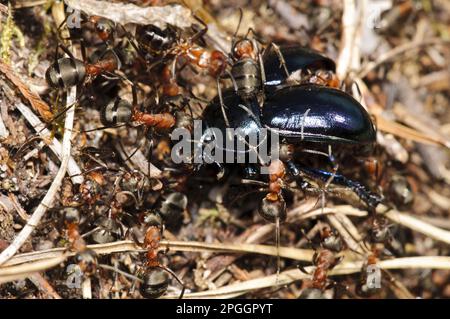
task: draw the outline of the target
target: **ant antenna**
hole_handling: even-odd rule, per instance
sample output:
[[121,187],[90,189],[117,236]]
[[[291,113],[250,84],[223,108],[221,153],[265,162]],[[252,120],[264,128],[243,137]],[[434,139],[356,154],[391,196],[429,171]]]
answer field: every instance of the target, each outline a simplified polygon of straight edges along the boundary
[[281,264],[280,249],[280,220],[279,216],[276,217],[275,226],[275,238],[276,242],[277,258],[277,265],[276,280],[276,284],[278,281],[279,277],[281,268]]
[[233,48],[236,42],[235,40],[237,36],[239,29],[240,28],[243,17],[243,12],[242,8],[238,8],[240,16],[239,17],[239,21],[236,29],[233,35],[231,46]]

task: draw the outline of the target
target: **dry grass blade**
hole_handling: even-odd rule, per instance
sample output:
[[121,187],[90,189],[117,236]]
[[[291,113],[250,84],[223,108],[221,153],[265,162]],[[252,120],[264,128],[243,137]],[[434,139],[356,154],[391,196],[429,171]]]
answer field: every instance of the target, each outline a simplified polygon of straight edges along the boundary
[[[282,272],[278,275],[273,275],[232,284],[221,288],[201,292],[185,294],[184,298],[190,299],[203,298],[233,298],[242,295],[251,291],[266,288],[276,287],[290,284],[296,281],[308,278],[309,276],[297,269]],[[430,256],[424,257],[414,257],[400,258],[378,262],[379,267],[383,269],[450,269],[450,257]],[[330,276],[337,275],[345,275],[360,272],[362,267],[362,262],[347,262],[339,265],[330,272]],[[178,297],[178,295],[164,296],[168,299],[173,299]],[[306,267],[306,271],[310,272],[314,267]]]
[[339,56],[337,62],[337,66],[336,73],[340,79],[345,79],[350,71],[359,67],[359,59],[360,57],[359,46],[361,39],[361,32],[363,12],[364,12],[366,5],[366,0],[357,1],[353,0],[344,0],[343,3],[342,28],[341,43]]
[[16,76],[10,66],[6,64],[0,59],[0,71],[4,74],[6,78],[14,84],[25,98],[29,101],[35,111],[39,113],[46,122],[50,122],[53,118],[53,114],[50,110],[50,106],[42,100],[39,95],[30,90],[20,78]]
[[416,42],[409,42],[402,45],[398,46],[391,50],[379,56],[377,60],[372,62],[367,63],[361,70],[358,74],[358,77],[363,78],[370,72],[376,68],[380,65],[391,60],[396,57],[404,53],[412,50],[419,49],[425,46],[434,45],[448,45],[448,41],[443,40],[439,38],[430,39]]
[[[52,135],[49,130],[45,128],[45,126],[33,112],[25,104],[18,102],[15,106],[22,114],[25,118],[44,140],[48,140],[48,137]],[[84,179],[80,168],[72,156],[71,156],[69,160],[68,167],[67,171],[71,177],[72,182],[75,184],[81,184]],[[60,160],[62,160],[62,146],[59,140],[53,138],[48,145],[49,147]]]
[[91,16],[93,15],[105,17],[117,23],[124,25],[130,23],[146,25],[152,24],[163,28],[167,23],[181,28],[185,28],[190,26],[192,21],[191,16],[191,11],[183,6],[179,5],[157,6],[141,7],[131,3],[118,3],[106,1],[94,0],[65,0],[66,4],[73,9],[80,10]]
[[[221,253],[225,252],[242,253],[252,253],[273,256],[277,256],[277,250],[275,246],[244,244],[211,244],[199,242],[169,241],[164,240],[160,242],[160,249],[163,250],[169,249],[174,251],[197,252],[210,252]],[[7,267],[39,261],[47,259],[58,258],[64,255],[67,257],[75,255],[73,252],[65,252],[65,248],[56,248],[48,250],[21,254],[14,257],[0,267],[0,277],[3,273],[3,270]],[[121,241],[106,244],[90,245],[88,247],[100,255],[107,254],[130,251],[141,252],[146,251],[131,241]],[[307,261],[311,260],[314,252],[311,250],[300,249],[288,247],[280,247],[279,252],[281,257],[297,260]]]
[[[31,235],[33,231],[39,224],[42,218],[50,207],[54,204],[55,197],[60,188],[63,179],[67,171],[71,156],[71,140],[76,108],[72,107],[67,110],[64,126],[64,133],[61,150],[61,163],[57,173],[46,194],[23,228],[13,241],[0,255],[0,265],[4,264],[8,260],[13,257]],[[66,104],[69,105],[73,105],[76,100],[76,89],[74,86],[68,93]],[[63,6],[59,5],[60,11],[62,11]],[[40,102],[41,98],[37,97]],[[30,103],[34,104],[31,100]]]
[[[249,253],[276,256],[279,251],[280,257],[304,261],[311,261],[314,251],[287,247],[280,247],[278,252],[277,247],[263,245],[241,244],[210,244],[197,242],[161,241],[160,246],[160,250],[164,250],[169,249],[175,251],[202,252],[210,252],[221,253],[225,252],[232,253]],[[44,271],[57,265],[64,261],[75,253],[62,248],[58,248],[45,251],[35,252],[18,255],[7,262],[0,269],[0,283],[8,282],[38,271]],[[143,252],[143,250],[133,242],[129,241],[124,241],[107,244],[91,245],[87,246],[99,255],[130,251]]]
[[[47,210],[53,204],[55,196],[61,185],[63,179],[66,173],[70,158],[71,153],[71,140],[74,118],[75,112],[74,108],[70,108],[67,112],[64,128],[64,134],[62,146],[62,158],[60,167],[48,191],[43,199],[24,227],[14,240],[9,247],[4,250],[0,255],[0,266],[13,256],[25,242],[37,226]],[[68,97],[67,102],[69,105],[75,102],[76,90],[74,87],[71,91]]]
[[[392,221],[403,226],[411,229],[439,241],[450,244],[450,231],[445,230],[432,225],[420,219],[405,213],[402,213],[394,209],[389,209],[383,205],[379,205],[377,208],[377,213],[383,214]],[[333,213],[338,214],[362,217],[367,216],[367,212],[363,210],[360,210],[348,205],[340,205],[330,208],[325,208],[325,214],[331,214]],[[316,210],[301,217],[303,218],[317,216],[321,210]]]
[[423,133],[403,125],[386,119],[380,114],[375,114],[376,120],[377,128],[381,131],[392,134],[396,136],[416,142],[421,143],[432,145],[443,146],[450,149],[450,142],[437,137],[431,136],[428,134]]
[[37,288],[48,296],[54,299],[62,299],[61,297],[50,284],[41,274],[37,273],[33,275],[29,277],[28,277],[30,281],[34,282],[33,283]]
[[430,224],[409,215],[392,210],[385,214],[385,216],[394,222],[411,229],[419,232],[427,236],[436,240],[444,242],[450,245],[450,232],[434,226]]

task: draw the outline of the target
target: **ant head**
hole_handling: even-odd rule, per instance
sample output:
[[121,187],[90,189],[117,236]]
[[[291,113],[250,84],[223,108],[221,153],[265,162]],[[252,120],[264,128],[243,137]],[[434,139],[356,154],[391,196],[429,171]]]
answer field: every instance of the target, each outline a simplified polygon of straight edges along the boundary
[[237,59],[252,57],[254,56],[254,53],[255,49],[251,40],[245,38],[240,40],[239,40],[234,44],[232,49],[233,57]]
[[94,23],[95,27],[96,30],[100,38],[104,41],[111,39],[115,27],[112,21],[108,19],[100,17],[96,17],[96,19],[92,21],[92,18],[89,20]]
[[321,241],[322,246],[326,249],[328,249],[335,252],[340,252],[343,248],[343,242],[340,236],[329,227],[327,226],[322,229],[320,233]]
[[270,177],[271,179],[274,178],[283,178],[285,174],[285,167],[284,163],[280,160],[273,160],[270,164],[268,168]]
[[369,232],[372,242],[377,243],[383,243],[388,241],[392,239],[392,233],[389,226],[387,221],[385,218],[381,217],[382,218],[375,218],[373,219],[372,226]]
[[94,224],[100,229],[93,233],[91,237],[94,242],[98,244],[103,244],[115,241],[120,237],[121,233],[121,229],[119,224],[116,220],[102,216]]
[[160,214],[153,211],[149,211],[145,213],[144,222],[148,227],[156,227],[160,229],[160,231],[163,227],[163,220],[161,215]]

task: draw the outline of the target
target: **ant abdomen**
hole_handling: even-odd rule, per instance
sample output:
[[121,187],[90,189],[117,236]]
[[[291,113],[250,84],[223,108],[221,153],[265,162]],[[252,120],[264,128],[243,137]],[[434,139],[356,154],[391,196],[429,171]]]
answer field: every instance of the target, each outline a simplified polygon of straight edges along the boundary
[[263,198],[261,202],[260,201],[259,213],[267,222],[275,223],[278,218],[279,222],[284,222],[287,216],[286,213],[286,203],[281,196],[276,201],[272,201],[267,198]]
[[87,275],[92,275],[96,272],[97,268],[97,255],[93,250],[89,249],[86,249],[76,254],[75,258],[82,272]]
[[298,298],[299,299],[326,299],[321,289],[315,288],[307,288],[305,289],[304,289]]
[[186,195],[178,192],[171,193],[162,203],[161,207],[158,212],[167,224],[171,225],[175,224],[182,219],[182,215],[188,204],[188,200]]
[[120,225],[115,219],[105,217],[102,217],[94,223],[100,229],[93,233],[91,238],[95,243],[99,244],[103,244],[116,241],[121,235],[121,230]]
[[261,87],[261,78],[259,66],[255,60],[251,58],[245,58],[236,62],[233,66],[231,72],[233,78],[234,78],[238,95],[244,97],[248,97],[253,96],[259,92]]
[[131,104],[127,101],[122,99],[116,99],[104,107],[101,112],[101,122],[106,126],[111,126],[115,125],[119,123],[127,123],[131,121],[132,115],[132,108]]
[[151,54],[159,54],[159,53],[169,49],[174,43],[176,39],[176,35],[172,29],[168,28],[163,30],[158,27],[154,25],[144,25],[146,26],[141,26],[136,29],[136,38],[140,46],[146,51]]
[[164,294],[167,290],[169,283],[169,274],[161,268],[154,267],[147,270],[144,275],[143,279],[143,283],[141,283],[140,288],[141,295],[145,298],[152,299],[158,298]]
[[72,87],[77,85],[83,82],[86,76],[86,69],[85,65],[82,61],[74,59],[68,58],[60,58],[52,65],[47,69],[46,74],[46,80],[49,86],[56,89],[64,89]]

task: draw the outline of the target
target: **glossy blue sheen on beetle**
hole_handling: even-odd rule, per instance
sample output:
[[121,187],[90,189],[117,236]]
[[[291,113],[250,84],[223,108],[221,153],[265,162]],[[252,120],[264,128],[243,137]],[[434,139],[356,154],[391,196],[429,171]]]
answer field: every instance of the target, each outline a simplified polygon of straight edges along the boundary
[[263,106],[261,122],[271,128],[278,129],[280,136],[288,138],[291,143],[312,142],[319,142],[331,144],[357,144],[362,145],[374,143],[376,139],[374,126],[368,113],[354,98],[342,91],[326,87],[311,85],[304,85],[300,86],[291,86],[280,89],[268,97]]
[[[229,128],[235,129],[239,129],[244,136],[251,136],[259,140],[261,126],[260,117],[260,108],[256,99],[252,99],[245,101],[240,97],[239,97],[234,90],[227,90],[222,93],[226,113],[229,121]],[[223,139],[227,138],[226,128],[227,128],[220,105],[219,99],[216,97],[206,108],[203,113],[203,137],[206,136],[206,129],[211,128],[219,129],[222,133]],[[226,149],[225,145],[221,146],[220,142],[218,142],[217,150]],[[235,144],[238,140],[236,136],[231,136]],[[246,147],[243,153],[247,153],[248,149]],[[231,150],[236,154],[241,152]]]
[[[318,52],[305,47],[295,46],[281,46],[280,51],[284,58],[287,69],[290,74],[298,70],[302,70],[305,72],[308,70],[312,72],[319,69],[327,70],[335,72],[336,67],[334,61]],[[266,86],[273,86],[280,85],[286,78],[286,73],[280,65],[280,59],[272,46],[268,51],[263,54],[263,62],[266,80],[265,83]]]
[[[235,128],[233,129],[241,128],[245,134],[258,133],[261,127],[260,118],[260,108],[255,98],[245,101],[238,96],[234,90],[227,90],[222,92],[223,100],[225,107],[225,111],[229,120],[230,128]],[[218,98],[215,98],[205,109],[203,113],[203,119],[206,123],[206,127],[224,130],[226,126]],[[253,115],[252,116],[248,114],[249,112]]]

